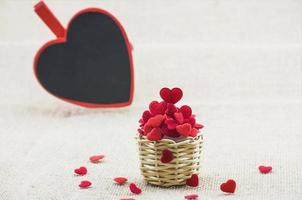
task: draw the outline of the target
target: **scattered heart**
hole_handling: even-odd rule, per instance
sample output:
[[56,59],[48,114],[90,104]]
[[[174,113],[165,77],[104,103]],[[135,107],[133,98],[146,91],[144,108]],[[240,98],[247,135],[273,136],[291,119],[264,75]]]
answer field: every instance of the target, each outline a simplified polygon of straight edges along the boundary
[[259,166],[258,168],[261,173],[264,174],[268,173],[272,171],[272,167],[270,166]]
[[94,155],[90,157],[89,160],[93,163],[98,163],[106,156],[102,155]]
[[162,88],[160,91],[160,95],[161,97],[165,102],[174,104],[178,102],[182,97],[183,94],[181,89],[179,88],[173,88],[172,90],[168,88]]
[[116,183],[116,184],[121,185],[122,185],[127,182],[127,178],[123,177],[117,177],[113,179]]
[[172,153],[169,149],[165,149],[162,151],[161,162],[164,163],[169,163],[174,159],[173,152]]
[[187,194],[189,195],[185,195],[184,198],[188,200],[193,200],[198,199],[199,195],[197,194]]
[[75,173],[79,175],[83,175],[87,174],[87,168],[83,166],[82,167],[75,169],[74,172]]
[[191,124],[187,123],[184,124],[180,125],[179,124],[176,128],[177,132],[181,134],[182,136],[187,137],[191,134],[192,128]]
[[143,191],[141,189],[137,187],[134,183],[131,183],[129,186],[130,191],[135,194],[139,194]]
[[199,184],[199,178],[197,174],[192,174],[191,178],[187,179],[186,181],[186,185],[193,187],[197,187]]
[[87,180],[83,180],[85,181],[81,181],[81,183],[79,185],[80,188],[86,188],[90,187],[92,183],[89,181]]
[[220,187],[221,191],[228,193],[234,193],[236,188],[236,182],[234,180],[230,179],[226,182],[221,184]]

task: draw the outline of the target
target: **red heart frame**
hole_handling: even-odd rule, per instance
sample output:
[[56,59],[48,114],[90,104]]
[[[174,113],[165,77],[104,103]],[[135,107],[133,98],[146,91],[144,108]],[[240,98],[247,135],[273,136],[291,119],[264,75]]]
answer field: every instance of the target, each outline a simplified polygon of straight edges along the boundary
[[[44,2],[42,0],[33,7],[35,11],[44,22],[52,31],[58,38],[49,41],[42,46],[35,55],[33,67],[35,77],[38,82],[45,91],[55,97],[60,99],[66,102],[85,107],[92,108],[102,108],[123,107],[131,105],[133,100],[134,86],[134,71],[132,53],[133,48],[127,37],[125,30],[117,18],[107,11],[99,8],[87,8],[80,11],[75,14],[71,19],[68,24],[67,29],[65,29]],[[57,96],[49,92],[41,83],[38,77],[37,72],[37,66],[38,60],[43,51],[50,46],[54,44],[62,43],[66,43],[66,33],[69,28],[72,21],[78,16],[88,12],[98,12],[102,14],[106,15],[115,21],[121,31],[127,47],[130,64],[130,74],[131,78],[130,93],[129,99],[127,102],[108,104],[99,104],[91,103],[80,101],[69,99]]]

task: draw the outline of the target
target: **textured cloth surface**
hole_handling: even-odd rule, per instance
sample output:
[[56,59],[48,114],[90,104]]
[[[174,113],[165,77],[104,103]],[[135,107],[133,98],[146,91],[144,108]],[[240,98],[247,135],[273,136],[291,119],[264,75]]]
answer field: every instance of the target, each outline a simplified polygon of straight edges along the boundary
[[[248,0],[164,1],[160,0],[150,1],[133,0],[129,1],[79,1],[47,0],[48,4],[65,26],[73,14],[82,8],[91,7],[100,7],[108,10],[118,17],[124,26],[134,46],[135,78],[136,83],[134,104],[130,107],[121,109],[86,109],[70,105],[60,101],[47,94],[36,82],[32,72],[32,64],[35,53],[44,42],[54,38],[53,35],[33,11],[34,1],[10,0],[0,0],[0,7],[0,98],[0,200],[23,199],[41,200],[52,199],[119,199],[126,196],[147,200],[183,199],[184,194],[198,193],[202,199],[302,199],[302,45],[302,0],[272,0],[252,1]],[[200,185],[197,189],[184,187],[164,189],[145,184],[139,171],[138,154],[135,138],[139,117],[150,101],[159,98],[158,91],[163,86],[178,86],[184,89],[184,98],[179,104],[191,105],[200,122],[205,125],[203,132],[205,140]],[[111,179],[116,176],[124,176],[142,188],[143,192],[140,196],[131,195],[127,187],[114,185]],[[238,186],[235,195],[223,195],[218,186],[229,178],[235,179]],[[105,162],[100,164],[90,164],[87,159],[90,155],[99,153],[107,155]],[[73,176],[73,169],[83,165],[88,167],[88,175],[84,177]],[[81,190],[77,186],[82,179],[92,180],[93,185],[89,190]],[[263,165],[273,165],[273,172],[265,175],[259,174],[257,167]]]

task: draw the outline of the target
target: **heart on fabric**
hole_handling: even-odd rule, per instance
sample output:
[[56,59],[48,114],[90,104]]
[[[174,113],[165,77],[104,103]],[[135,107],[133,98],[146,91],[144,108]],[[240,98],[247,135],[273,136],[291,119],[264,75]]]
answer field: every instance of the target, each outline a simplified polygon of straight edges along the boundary
[[161,97],[165,102],[174,104],[178,102],[182,98],[183,94],[181,89],[179,88],[175,88],[171,89],[167,88],[162,88],[160,91],[160,95]]
[[221,191],[228,193],[234,193],[236,188],[236,182],[234,180],[230,179],[226,182],[221,184],[220,187]]
[[87,188],[91,186],[92,184],[90,181],[86,180],[82,181],[81,181],[79,185],[80,188]]
[[164,149],[162,152],[161,159],[160,159],[162,163],[170,163],[174,158],[173,152],[168,149]]
[[264,174],[268,173],[272,171],[272,167],[270,166],[259,166],[258,168],[260,172]]
[[192,174],[192,176],[188,179],[186,181],[186,185],[193,187],[197,187],[199,184],[199,178],[197,174]]
[[141,189],[137,187],[134,183],[131,183],[129,186],[130,191],[135,194],[139,194],[143,191]]
[[89,157],[90,162],[94,163],[98,163],[103,159],[106,157],[103,155],[94,155]]
[[116,183],[116,184],[121,185],[125,184],[127,182],[127,178],[123,177],[117,177],[113,179]]
[[119,21],[113,15],[106,11],[98,8],[91,8],[85,9],[77,13],[70,21],[66,29],[61,24],[49,9],[43,1],[34,6],[36,12],[57,37],[57,39],[47,42],[37,53],[34,60],[34,71],[37,79],[44,89],[54,96],[71,103],[87,107],[117,107],[130,105],[133,97],[134,78],[131,45],[128,40],[126,33]]
[[198,199],[199,195],[197,194],[187,194],[189,195],[185,195],[184,198],[188,200],[193,200]]
[[87,168],[83,166],[82,167],[75,169],[74,172],[79,175],[83,175],[87,174]]

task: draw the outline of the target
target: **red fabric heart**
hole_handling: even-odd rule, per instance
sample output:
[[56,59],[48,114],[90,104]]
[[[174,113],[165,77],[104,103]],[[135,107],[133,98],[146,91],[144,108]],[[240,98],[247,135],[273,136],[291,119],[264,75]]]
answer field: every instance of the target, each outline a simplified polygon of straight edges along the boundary
[[141,189],[137,187],[134,183],[131,183],[129,186],[130,191],[135,194],[139,194],[143,191]]
[[191,124],[192,127],[195,127],[196,121],[194,117],[192,116],[186,119],[184,119],[184,123],[188,123]]
[[167,104],[167,109],[165,113],[170,116],[173,116],[174,113],[177,112],[178,109],[177,108],[174,104],[168,103]]
[[140,129],[137,129],[140,135],[146,135],[145,131],[143,129],[139,128]]
[[163,134],[169,137],[171,137],[176,138],[180,136],[180,135],[176,130],[176,129],[171,130],[169,129],[168,128],[166,124],[163,124],[161,128]]
[[195,123],[195,128],[198,129],[202,129],[204,126],[201,124]]
[[174,130],[178,124],[177,124],[175,120],[171,118],[170,118],[166,120],[165,119],[165,124],[166,124],[168,129],[170,130]]
[[199,184],[199,179],[197,174],[192,174],[191,178],[187,179],[186,181],[186,185],[193,187],[197,187]]
[[174,159],[173,152],[168,149],[164,149],[162,152],[161,158],[161,162],[164,163],[169,163]]
[[184,118],[187,119],[190,117],[191,117],[192,113],[192,111],[191,107],[187,105],[183,105],[182,107],[181,105],[180,111],[183,115]]
[[162,88],[160,91],[160,95],[161,97],[165,102],[174,104],[178,102],[182,97],[183,94],[181,89],[179,88],[173,88],[172,90],[168,88]]
[[187,137],[191,134],[192,128],[191,124],[187,123],[184,123],[186,124],[176,126],[176,129],[179,134],[185,137]]
[[154,117],[152,117],[148,120],[147,125],[153,127],[159,127],[164,119],[164,116],[162,115],[157,115]]
[[82,167],[75,169],[74,172],[75,173],[79,175],[83,175],[87,174],[87,168],[83,166]]
[[272,171],[272,167],[270,166],[259,166],[259,171],[264,174],[268,173]]
[[146,136],[149,132],[151,132],[153,128],[153,127],[147,124],[145,124],[144,127],[144,132]]
[[175,119],[178,123],[179,124],[183,124],[184,120],[183,114],[180,112],[176,112],[178,113],[174,113],[174,117]]
[[116,183],[116,184],[121,185],[123,185],[126,181],[127,183],[127,178],[123,177],[117,177],[113,179]]
[[106,156],[102,155],[94,155],[90,157],[89,160],[93,163],[98,163]]
[[151,141],[157,141],[161,139],[162,137],[161,129],[157,128],[153,128],[147,135],[147,139]]
[[185,195],[184,198],[190,200],[194,200],[198,198],[199,197],[198,194],[187,194],[189,195]]
[[145,123],[153,116],[150,112],[150,111],[147,110],[143,112],[142,118],[144,123]]
[[199,131],[197,130],[199,129],[193,128],[190,134],[191,137],[196,137]]
[[87,180],[83,180],[85,181],[81,181],[81,184],[80,182],[79,187],[84,188],[86,188],[90,187],[92,183],[89,181]]
[[228,193],[234,193],[236,188],[236,182],[234,180],[230,179],[226,182],[221,184],[220,187],[221,191]]
[[160,114],[165,114],[165,112],[167,108],[167,103],[165,102],[160,102],[160,103],[156,101],[152,101],[149,105],[149,109],[151,113],[151,114],[155,115]]

